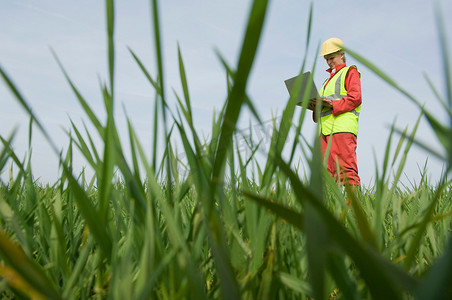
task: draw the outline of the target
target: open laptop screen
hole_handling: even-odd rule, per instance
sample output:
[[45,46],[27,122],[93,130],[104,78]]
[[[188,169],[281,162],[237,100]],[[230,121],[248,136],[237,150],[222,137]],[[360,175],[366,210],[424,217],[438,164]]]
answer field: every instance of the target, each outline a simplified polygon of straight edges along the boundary
[[[302,77],[301,80],[301,85],[299,93],[296,96],[297,101],[297,105],[301,105],[301,104],[306,92],[308,97],[305,99],[308,101],[312,99],[316,99],[320,98],[318,91],[313,80],[313,76],[312,76],[311,72],[305,72],[305,73],[298,75]],[[296,79],[299,77],[295,76],[284,81],[290,95],[291,94],[294,87]],[[310,90],[308,92],[307,90],[310,86]]]

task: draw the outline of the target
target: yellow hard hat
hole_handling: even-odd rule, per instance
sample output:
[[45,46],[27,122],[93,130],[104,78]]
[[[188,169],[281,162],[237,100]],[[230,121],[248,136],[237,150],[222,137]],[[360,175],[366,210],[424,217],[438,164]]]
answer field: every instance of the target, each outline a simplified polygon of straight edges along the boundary
[[321,47],[321,51],[320,56],[324,56],[338,51],[343,49],[344,47],[344,43],[338,38],[330,38],[323,43]]

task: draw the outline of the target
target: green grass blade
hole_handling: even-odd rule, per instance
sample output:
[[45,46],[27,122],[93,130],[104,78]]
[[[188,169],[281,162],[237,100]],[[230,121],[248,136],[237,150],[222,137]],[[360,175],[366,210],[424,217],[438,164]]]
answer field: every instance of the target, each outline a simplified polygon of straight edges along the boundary
[[[446,91],[446,97],[448,101],[449,107],[449,113],[452,108],[452,76],[449,47],[449,44],[447,40],[446,26],[444,20],[441,7],[439,2],[435,2],[434,7],[435,15],[437,23],[438,30],[440,38],[439,39],[441,47],[442,61]],[[450,125],[452,126],[452,122]]]
[[[394,166],[396,159],[397,161],[398,154],[399,154],[402,147],[404,141],[405,141],[407,134],[408,127],[407,125],[401,134],[401,136],[397,145],[395,151],[392,162],[392,164],[390,165]],[[391,132],[394,132],[394,127],[392,127]],[[387,163],[383,166],[385,166],[385,170],[387,166]]]
[[70,275],[70,269],[67,260],[66,252],[67,250],[64,231],[61,220],[58,217],[53,207],[51,207],[50,212],[51,219],[52,223],[52,232],[55,232],[55,237],[51,237],[51,243],[54,239],[54,245],[57,258],[56,259],[58,267],[61,271],[64,280],[68,279]]
[[[424,150],[431,155],[441,161],[448,161],[449,159],[448,154],[446,149],[443,149],[447,152],[446,153],[442,153],[440,149],[436,149],[431,146],[425,142],[421,141],[416,138],[411,142],[414,144],[419,147],[419,148]],[[400,135],[404,135],[403,131],[399,130],[397,128],[393,130]]]
[[114,35],[114,13],[115,15],[114,6],[114,0],[106,0],[106,10],[107,32],[108,58],[108,66],[110,85],[110,90],[111,100],[113,101],[114,90],[115,58]]
[[[263,124],[258,113],[256,109],[248,95],[245,92],[244,99],[244,103],[250,110],[254,117],[255,117],[259,124]],[[226,61],[221,54],[217,50],[217,56],[220,60],[227,73],[227,78],[234,78],[235,74],[229,66]],[[228,79],[228,91],[230,91],[230,86],[229,88],[230,83]]]
[[141,181],[140,171],[137,153],[135,145],[135,140],[137,140],[136,134],[134,130],[129,117],[127,117],[127,123],[129,135],[129,141],[131,152],[133,168],[133,172],[135,176],[136,181],[139,182]]
[[301,231],[305,230],[304,229],[304,215],[301,213],[293,210],[292,208],[286,207],[278,203],[265,198],[261,196],[245,190],[242,190],[241,193],[251,200],[261,205],[271,212],[277,215],[281,218],[297,228]]
[[[160,29],[158,9],[158,0],[152,0],[152,9],[154,25],[154,34],[156,55],[158,75],[158,84],[160,88],[160,99],[162,103],[161,109],[162,111],[163,126],[164,132],[164,136],[167,140],[170,136],[168,133],[166,113],[167,107],[165,92],[163,61],[162,46],[160,34]],[[170,187],[172,183],[171,160],[169,155],[166,155],[166,164],[165,162],[166,170],[166,185]],[[173,202],[173,195],[169,187],[166,194],[168,201]],[[168,146],[164,152],[169,153]]]
[[161,212],[165,219],[168,231],[168,236],[173,247],[177,249],[181,249],[181,253],[178,256],[179,264],[184,267],[193,290],[191,292],[194,296],[195,299],[203,299],[204,297],[203,287],[201,285],[202,280],[201,279],[198,270],[191,259],[189,250],[185,241],[179,225],[174,215],[174,211],[164,197],[159,188],[158,183],[151,178],[149,181],[150,185],[157,195],[157,199],[161,208]]
[[56,60],[66,79],[80,104],[92,123],[102,137],[103,135],[103,127],[100,122],[98,118],[94,112],[90,107],[87,102],[76,87],[70,78],[59,59],[54,51],[51,48],[52,52],[52,53]]
[[136,203],[135,204],[136,210],[139,218],[139,222],[143,222],[145,216],[146,208],[146,204],[144,188],[140,181],[136,178],[130,169],[124,156],[120,151],[116,151],[116,159],[117,165],[120,170],[124,180],[125,186],[129,193],[130,199],[124,198],[124,200],[128,206],[128,201],[132,201]]
[[75,143],[77,147],[83,155],[84,157],[87,161],[93,168],[94,170],[98,169],[95,161],[88,146],[82,136],[80,132],[71,119],[72,130],[73,129],[77,137],[78,142]]
[[218,182],[221,174],[224,170],[226,155],[229,145],[232,141],[232,134],[235,128],[244,100],[246,86],[251,69],[256,53],[262,30],[268,3],[268,0],[253,1],[246,31],[244,38],[237,69],[234,79],[234,84],[228,97],[227,104],[218,143],[215,150],[215,158],[213,172],[213,180]]
[[4,146],[0,154],[0,173],[3,173],[5,166],[9,159],[8,150],[9,152],[8,146],[10,149],[10,144],[11,144],[15,134],[15,132],[18,130],[14,129],[13,134],[6,140],[2,137],[0,135],[0,139],[1,141]]
[[356,299],[361,299],[361,298],[358,292],[357,285],[351,277],[344,262],[344,257],[338,254],[331,254],[328,259],[328,265],[331,275],[337,284],[338,289],[340,294],[344,296],[342,297],[349,300]]
[[161,94],[160,88],[156,80],[153,79],[149,72],[144,65],[139,57],[129,48],[129,51],[140,68],[140,69],[144,74],[147,79],[151,84],[156,91],[157,94]]
[[363,246],[352,237],[326,208],[322,204],[320,200],[308,189],[302,184],[287,164],[286,164],[279,158],[274,159],[280,167],[287,175],[292,183],[295,194],[299,201],[308,201],[316,210],[322,218],[326,226],[335,234],[329,236],[352,258],[363,277],[374,298],[399,299],[401,290],[414,291],[417,283],[415,279],[407,274],[406,272],[382,258],[375,251],[370,248]]
[[452,111],[449,107],[448,105],[442,97],[432,81],[429,76],[425,73],[423,73],[425,79],[430,87],[436,98],[443,108],[445,112],[447,112],[449,116],[449,118],[452,118]]
[[[102,219],[99,218],[99,214],[93,205],[93,204],[86,193],[71,174],[66,174],[68,178],[70,186],[74,195],[76,201],[79,207],[81,212],[89,226],[90,231],[92,232],[95,237],[97,242],[104,253],[107,259],[111,258],[112,241],[108,230],[108,226],[104,223],[101,223]],[[69,171],[65,167],[65,172]]]
[[29,129],[28,133],[29,131],[28,138],[28,149],[31,149],[32,139],[32,134],[33,124],[33,120],[30,116],[28,131]]
[[409,137],[399,164],[399,166],[395,175],[394,176],[394,182],[391,191],[392,194],[396,186],[396,185],[399,181],[406,163],[407,157],[410,149],[413,143],[416,132],[421,120],[422,114],[420,114],[414,127],[412,132]]
[[105,225],[99,222],[99,216],[86,193],[80,186],[74,177],[70,172],[70,170],[64,163],[64,161],[61,157],[57,148],[47,132],[36,117],[27,102],[22,96],[18,90],[3,70],[0,67],[0,73],[12,92],[16,97],[16,98],[34,121],[49,144],[59,159],[60,163],[63,167],[65,173],[69,180],[69,184],[73,191],[78,204],[86,220],[90,227],[90,229],[96,237],[96,238],[108,259],[111,255],[111,241]]
[[178,53],[179,69],[181,81],[186,107],[187,112],[188,112],[187,116],[187,120],[191,127],[193,128],[193,123],[191,105],[190,97],[189,93],[187,80],[186,73],[182,57],[182,53],[181,52],[179,44],[178,47]]
[[5,140],[4,138],[0,136],[0,140],[2,143],[4,147],[0,155],[2,163],[0,170],[3,170],[4,166],[9,158],[11,158],[20,169],[23,173],[25,173],[25,169],[24,165],[17,156],[13,150],[11,144],[14,138],[17,131],[17,129],[14,129],[8,140]]
[[[158,0],[152,0],[152,12],[153,20],[154,38],[156,54],[157,68],[158,74],[157,81],[159,89],[158,91],[162,101],[163,107],[167,106],[166,105],[165,98],[163,65],[162,46],[160,34],[159,14],[158,11]],[[165,110],[163,110],[164,116],[163,114],[164,121],[166,121],[165,116]]]
[[0,74],[6,84],[17,100],[25,110],[30,117],[30,123],[32,119],[33,120],[37,127],[38,127],[45,138],[50,144],[50,145],[55,153],[60,153],[58,152],[57,148],[44,128],[38,119],[37,119],[28,103],[25,99],[12,81],[6,73],[0,66]]
[[346,185],[346,190],[348,197],[351,201],[352,208],[356,219],[357,226],[360,232],[362,239],[372,247],[375,249],[378,249],[377,240],[376,242],[376,237],[370,226],[366,212],[360,203],[357,195],[358,191],[353,190],[350,186]]
[[[94,157],[94,162],[97,162],[99,165],[99,162],[101,162],[100,156],[97,150],[96,146],[92,137],[87,128],[85,124],[84,125],[85,132],[87,136],[90,143],[91,151],[93,153]],[[98,167],[94,169],[97,170],[98,168]]]
[[442,191],[447,188],[447,181],[443,178],[432,198],[430,203],[427,207],[426,211],[423,213],[422,218],[417,227],[417,231],[416,231],[414,236],[410,243],[406,258],[404,262],[407,267],[410,267],[414,263],[416,259],[416,255],[421,244],[421,241],[424,236],[427,226],[431,222],[434,211],[437,204],[440,200]]
[[[331,245],[328,229],[324,223],[320,215],[309,202],[305,202],[304,208],[305,210],[305,217],[304,224],[307,241],[306,247],[311,285],[313,290],[313,294],[316,299],[325,299],[328,297],[325,285],[327,254]],[[310,188],[320,201],[324,202],[324,188],[322,176],[322,170],[323,170],[321,153],[319,136],[315,136],[313,155],[310,165],[311,171]]]
[[6,233],[0,230],[0,254],[5,262],[13,268],[17,273],[29,286],[33,288],[41,295],[50,299],[62,299],[59,292],[53,283],[48,277],[44,270],[33,260],[28,257],[19,245],[15,244]]
[[312,295],[312,291],[311,287],[309,283],[298,278],[290,274],[282,272],[276,272],[275,275],[276,277],[282,284],[299,293],[308,295]]
[[[312,27],[313,11],[313,1],[311,1],[309,11],[308,25],[307,29],[306,46],[305,51],[307,52],[310,44],[311,32]],[[315,53],[319,53],[317,50]]]
[[[109,204],[112,188],[112,180],[114,175],[115,157],[116,148],[115,141],[115,132],[113,115],[113,111],[112,107],[110,109],[107,107],[108,114],[107,118],[107,122],[105,130],[105,134],[103,159],[102,168],[100,173],[98,173],[99,177],[99,192],[98,196],[99,206],[99,217],[101,218],[101,222],[105,224],[108,218]],[[105,89],[104,91],[104,97],[106,98],[105,102],[110,102],[114,101]],[[113,105],[111,102],[111,107]]]
[[152,164],[153,172],[156,173],[157,163],[157,154],[158,128],[158,123],[159,117],[158,119],[159,114],[158,112],[159,108],[158,95],[161,95],[161,88],[158,82],[152,78],[150,74],[142,62],[134,52],[130,48],[129,50],[130,52],[139,66],[141,70],[144,74],[155,90],[156,92],[156,97],[154,105],[154,114],[153,133]]
[[72,270],[72,272],[65,285],[63,289],[63,294],[62,292],[63,299],[68,299],[75,294],[75,290],[77,289],[77,285],[81,283],[84,279],[83,272],[86,267],[88,260],[91,254],[92,256],[94,240],[90,238],[88,238],[87,242],[82,245],[76,262]]
[[197,153],[201,153],[201,143],[198,135],[194,127],[192,111],[191,105],[190,94],[189,94],[187,78],[184,64],[180,47],[178,47],[178,52],[179,68],[181,83],[183,88],[183,92],[185,101],[185,108],[177,95],[176,96],[180,105],[180,107],[183,111],[185,119],[189,125],[193,139],[195,148]]
[[[313,10],[313,2],[311,2],[310,6],[308,22],[307,33],[305,53],[303,60],[302,66],[300,72],[301,74],[305,69],[306,62],[308,50],[310,43],[312,26]],[[304,122],[305,116],[307,111],[307,104],[303,103],[300,114],[297,127],[295,133],[295,137],[301,136],[301,129]],[[296,138],[292,146],[292,149],[289,161],[289,164],[291,164],[294,158],[297,145],[298,145],[298,138]],[[297,81],[294,86],[294,94],[298,93],[299,85]],[[315,70],[317,60],[315,60],[312,69],[313,74]],[[308,86],[305,94],[303,98],[307,98],[307,93],[310,87]],[[317,46],[315,53],[319,53],[319,46]]]
[[449,236],[449,240],[444,251],[443,255],[436,261],[420,284],[418,290],[416,294],[416,299],[422,300],[435,299],[452,299],[452,289],[450,284],[452,280],[452,239],[450,234]]

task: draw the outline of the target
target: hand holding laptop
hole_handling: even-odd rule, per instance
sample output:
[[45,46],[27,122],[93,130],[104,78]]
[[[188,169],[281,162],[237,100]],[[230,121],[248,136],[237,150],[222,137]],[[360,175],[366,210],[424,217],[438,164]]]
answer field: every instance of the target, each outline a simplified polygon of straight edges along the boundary
[[311,99],[309,104],[307,108],[311,110],[315,110],[315,107],[317,103],[317,101],[321,102],[322,107],[332,107],[332,100],[326,99],[327,98],[322,98],[318,99],[314,98],[315,99]]
[[289,92],[292,96],[292,91],[294,87],[296,79],[300,76],[300,82],[299,91],[297,95],[293,95],[297,98],[297,105],[302,105],[303,100],[309,101],[306,107],[310,110],[315,110],[315,108],[317,101],[321,101],[321,105],[324,107],[332,107],[331,100],[324,98],[320,97],[310,72],[306,72],[298,76],[288,79],[284,81]]

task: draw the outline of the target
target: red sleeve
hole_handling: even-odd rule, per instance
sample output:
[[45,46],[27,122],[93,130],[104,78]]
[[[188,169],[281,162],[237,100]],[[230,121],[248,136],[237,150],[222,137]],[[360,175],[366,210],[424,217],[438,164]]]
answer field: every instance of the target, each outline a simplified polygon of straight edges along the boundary
[[356,108],[360,105],[362,101],[361,92],[361,86],[360,75],[356,68],[351,67],[348,72],[345,81],[345,87],[347,91],[347,96],[346,96],[339,100],[331,102],[333,106],[332,110],[332,114],[335,116],[351,111]]

